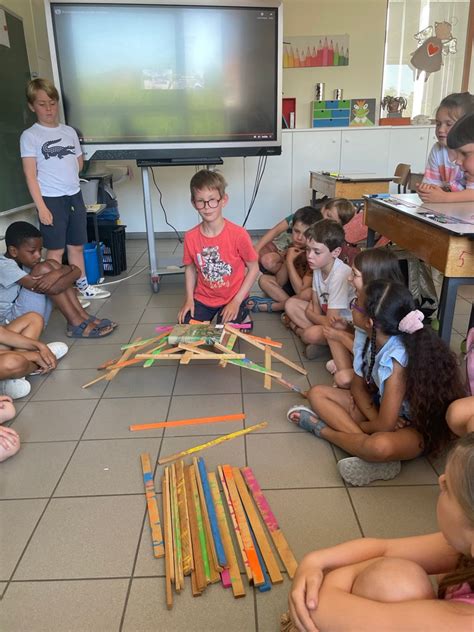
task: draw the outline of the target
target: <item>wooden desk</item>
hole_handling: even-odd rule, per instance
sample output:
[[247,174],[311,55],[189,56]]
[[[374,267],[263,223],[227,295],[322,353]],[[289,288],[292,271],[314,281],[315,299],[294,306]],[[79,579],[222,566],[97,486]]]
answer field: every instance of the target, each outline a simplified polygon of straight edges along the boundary
[[336,175],[332,175],[322,172],[310,171],[310,187],[312,190],[312,204],[315,205],[317,192],[322,196],[327,196],[331,198],[338,197],[344,197],[353,200],[363,199],[364,195],[384,193],[388,193],[389,189],[389,184],[393,179],[393,177],[376,177],[370,174]]
[[[392,195],[390,199],[365,198],[365,222],[369,229],[368,233],[367,246],[371,247],[374,243],[375,232],[382,234],[441,272],[444,276],[440,298],[438,318],[440,322],[439,336],[449,344],[458,286],[474,284],[474,203],[436,204],[423,205],[416,194]],[[448,215],[450,221],[441,223]],[[455,219],[461,220],[455,224]]]

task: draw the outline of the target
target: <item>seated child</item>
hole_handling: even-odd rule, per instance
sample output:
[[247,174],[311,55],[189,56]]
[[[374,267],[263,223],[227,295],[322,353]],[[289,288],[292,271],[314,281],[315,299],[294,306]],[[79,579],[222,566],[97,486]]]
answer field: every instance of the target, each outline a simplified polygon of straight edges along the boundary
[[222,212],[228,201],[228,196],[225,191],[226,181],[220,173],[208,170],[201,170],[193,176],[190,183],[192,204],[201,217],[201,223],[185,233],[183,262],[185,267],[186,300],[178,315],[178,323],[187,323],[192,319],[203,322],[210,321],[216,316],[218,322],[252,323],[245,303],[250,289],[258,276],[258,256],[254,249],[249,235],[245,229],[224,218]]
[[292,242],[281,255],[283,259],[281,265],[275,274],[263,274],[258,281],[260,287],[268,297],[250,296],[246,303],[251,312],[264,312],[283,311],[286,300],[291,296],[300,294],[306,288],[311,288],[312,274],[306,260],[306,239],[303,234],[314,223],[322,219],[322,213],[307,205],[297,210],[292,217],[292,226],[291,230]]
[[27,222],[13,222],[7,229],[5,236],[7,251],[4,255],[0,255],[0,323],[9,322],[26,313],[32,311],[39,313],[47,325],[52,309],[51,299],[67,320],[67,336],[78,338],[94,338],[106,336],[112,333],[116,324],[107,319],[102,319],[91,316],[84,310],[78,300],[73,284],[80,274],[80,269],[73,265],[62,265],[53,260],[41,261],[42,241],[41,234],[37,228]]
[[[0,426],[0,462],[4,461],[18,452],[20,448],[20,441],[18,433],[14,430],[12,428]],[[0,395],[0,424],[2,424],[13,419],[16,412],[11,397]]]
[[31,385],[23,376],[47,373],[55,368],[58,360],[66,354],[69,348],[62,342],[53,342],[46,344],[42,343],[38,339],[43,329],[43,319],[40,314],[29,312],[4,326],[0,326],[0,393],[15,399],[27,396],[31,389]]
[[305,233],[307,241],[306,249],[308,265],[313,271],[312,296],[309,301],[299,297],[290,297],[285,304],[285,313],[290,322],[290,326],[306,345],[305,355],[309,359],[315,359],[328,353],[327,341],[324,332],[324,327],[333,319],[341,317],[347,319],[351,316],[349,306],[354,293],[348,279],[351,273],[351,268],[345,264],[338,258],[344,241],[344,228],[334,220],[324,219],[311,226]]
[[448,136],[455,123],[467,114],[474,114],[474,96],[468,92],[451,94],[445,97],[441,102],[436,113],[436,132],[437,141],[431,150],[425,170],[423,181],[416,189],[423,202],[440,203],[474,201],[474,180],[469,175],[467,170],[454,160],[447,141]]
[[[365,538],[351,541],[307,554],[298,566],[289,598],[290,615],[294,628],[285,616],[285,632],[300,630],[311,632],[347,631],[382,632],[442,631],[471,632],[474,618],[474,486],[474,432],[456,442],[448,457],[445,474],[439,477],[440,492],[437,505],[438,532],[425,535],[392,539]],[[436,596],[428,575],[438,575],[438,587]]]
[[465,394],[456,356],[431,328],[423,326],[423,315],[416,307],[408,288],[399,282],[379,278],[367,284],[353,306],[353,319],[356,330],[354,344],[354,374],[350,391],[323,385],[313,386],[308,393],[308,400],[312,409],[298,405],[288,411],[288,420],[355,456],[342,459],[337,464],[339,472],[346,482],[359,486],[379,479],[388,480],[399,474],[402,460],[411,460],[421,455],[439,452],[453,438],[446,422],[446,410],[451,403]]

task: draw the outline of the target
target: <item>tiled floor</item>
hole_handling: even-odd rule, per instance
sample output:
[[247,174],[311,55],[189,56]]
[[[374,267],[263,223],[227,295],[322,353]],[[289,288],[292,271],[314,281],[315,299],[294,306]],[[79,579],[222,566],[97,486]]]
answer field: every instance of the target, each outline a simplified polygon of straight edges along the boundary
[[[248,589],[246,598],[234,601],[230,592],[214,584],[199,598],[192,598],[189,585],[176,599],[172,612],[165,609],[164,562],[153,559],[139,459],[140,451],[150,451],[153,460],[206,441],[217,435],[243,428],[241,423],[160,430],[131,435],[128,429],[130,423],[244,412],[247,425],[267,419],[269,426],[264,431],[228,442],[202,453],[209,469],[219,464],[251,465],[297,558],[314,548],[331,545],[358,536],[397,536],[434,531],[439,464],[423,458],[406,464],[397,479],[363,488],[346,487],[335,470],[341,452],[286,422],[286,411],[299,397],[277,386],[265,392],[261,376],[230,366],[224,369],[206,364],[181,366],[171,361],[146,369],[134,367],[124,370],[109,385],[99,383],[84,391],[80,386],[97,375],[95,366],[120,354],[120,345],[139,335],[152,336],[156,324],[173,322],[183,299],[183,276],[164,277],[159,294],[152,295],[146,271],[114,286],[111,299],[95,303],[100,312],[121,322],[113,336],[94,341],[75,341],[53,375],[33,378],[34,387],[28,399],[17,403],[18,414],[12,425],[21,434],[22,448],[18,455],[0,466],[0,528],[2,533],[0,580],[0,628],[6,632],[39,632],[178,631],[275,632],[280,614],[285,610],[289,579],[266,594]],[[283,353],[308,368],[307,379],[280,365],[285,377],[302,386],[330,381],[322,362],[305,362],[299,344],[274,314],[256,316],[255,334],[268,335],[284,343]],[[465,286],[459,293],[452,343],[457,352],[466,329],[474,288]],[[147,264],[145,241],[127,241],[128,275]],[[55,312],[46,333],[47,340],[65,339],[61,316]],[[170,253],[176,250],[175,240],[160,241],[161,252]],[[161,480],[161,467],[156,468],[156,483]]]

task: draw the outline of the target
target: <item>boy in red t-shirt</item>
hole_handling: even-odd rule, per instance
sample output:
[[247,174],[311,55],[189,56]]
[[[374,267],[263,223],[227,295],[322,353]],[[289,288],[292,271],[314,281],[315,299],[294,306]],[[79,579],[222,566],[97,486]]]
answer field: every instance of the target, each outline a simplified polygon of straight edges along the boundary
[[251,321],[245,302],[258,274],[258,256],[253,246],[249,235],[245,229],[223,218],[222,211],[228,200],[228,196],[225,192],[226,182],[220,173],[201,169],[191,180],[191,201],[203,221],[185,234],[183,262],[185,266],[186,299],[178,315],[178,323],[187,323],[191,319],[199,321],[211,321],[217,314],[217,322],[230,322],[243,323]]

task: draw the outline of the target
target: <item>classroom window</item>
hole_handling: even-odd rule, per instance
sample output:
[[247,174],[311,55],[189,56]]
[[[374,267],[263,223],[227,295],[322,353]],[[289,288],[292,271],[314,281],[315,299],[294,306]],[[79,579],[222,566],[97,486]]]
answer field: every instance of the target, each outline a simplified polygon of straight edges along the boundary
[[[469,9],[469,0],[459,0],[455,2],[443,0],[389,0],[386,29],[386,39],[382,96],[403,96],[409,105],[402,115],[411,117],[422,114],[433,118],[440,100],[449,93],[461,91]],[[425,81],[426,73],[419,67],[433,69]]]

